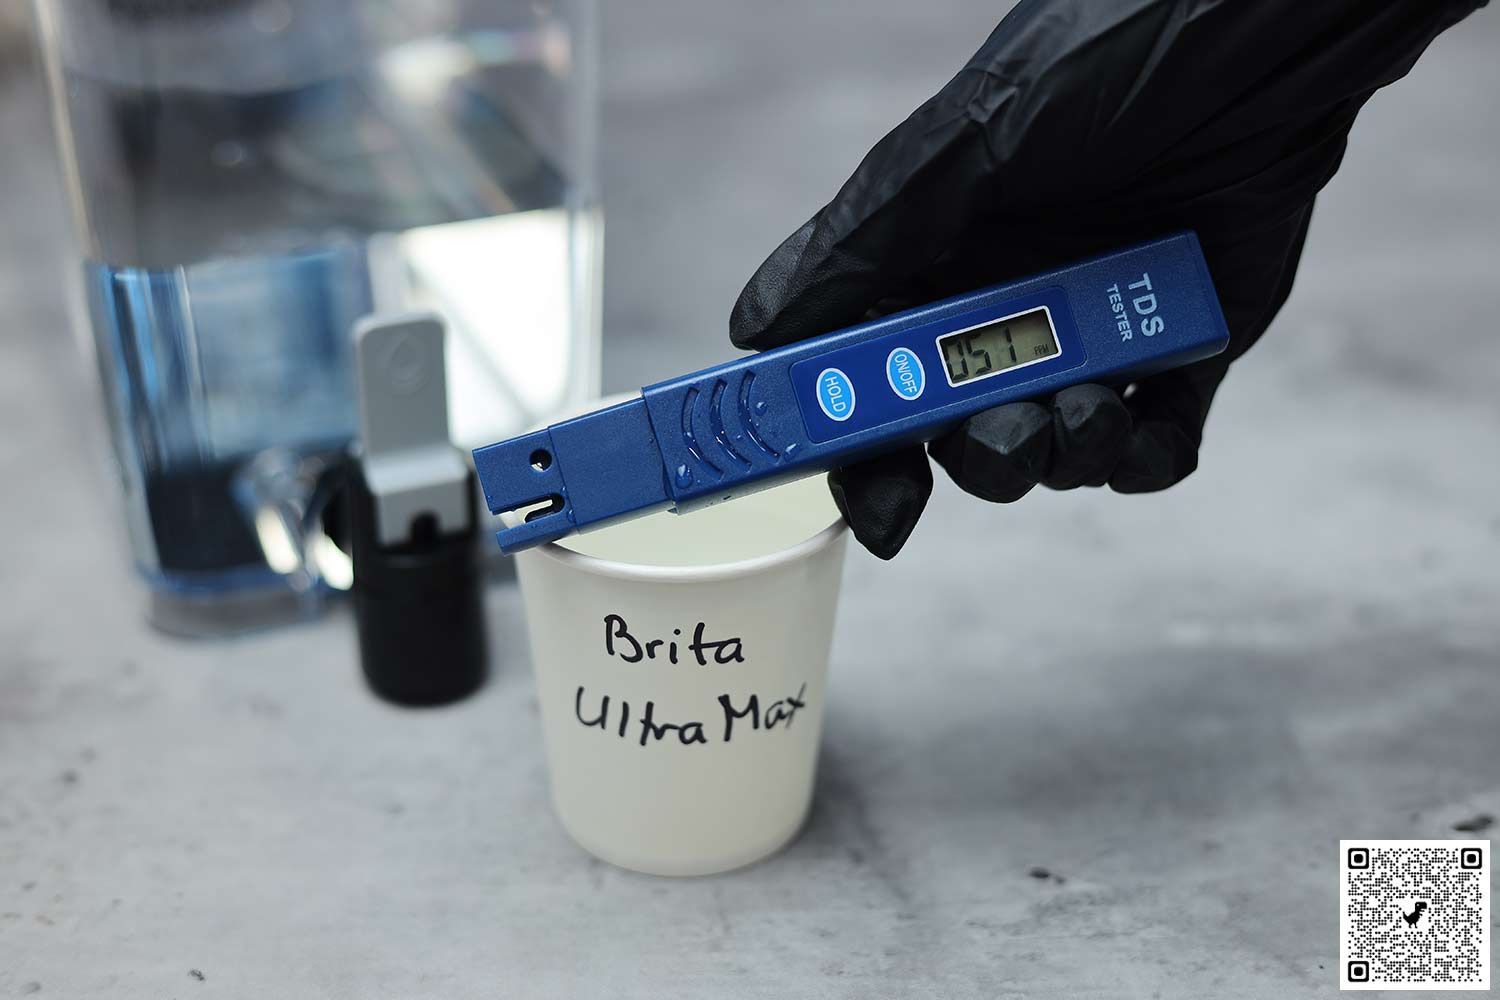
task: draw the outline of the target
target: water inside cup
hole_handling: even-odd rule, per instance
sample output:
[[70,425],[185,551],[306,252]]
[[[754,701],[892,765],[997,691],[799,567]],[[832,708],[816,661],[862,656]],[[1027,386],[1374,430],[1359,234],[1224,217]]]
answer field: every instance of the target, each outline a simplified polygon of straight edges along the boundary
[[773,555],[804,542],[835,523],[840,517],[823,476],[815,476],[684,515],[663,512],[570,537],[557,544],[577,553],[624,564],[663,567],[693,567],[732,563]]

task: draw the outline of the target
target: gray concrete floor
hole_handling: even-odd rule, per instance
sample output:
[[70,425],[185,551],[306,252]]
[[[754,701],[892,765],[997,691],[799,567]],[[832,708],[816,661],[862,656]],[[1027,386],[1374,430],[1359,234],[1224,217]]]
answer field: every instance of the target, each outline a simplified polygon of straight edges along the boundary
[[[1020,996],[1314,997],[1335,992],[1337,839],[1447,836],[1456,820],[1500,808],[1500,432],[1494,95],[1500,92],[1500,21],[1485,13],[1437,44],[1410,80],[1375,101],[1356,130],[1345,169],[1323,200],[1298,288],[1279,323],[1225,385],[1197,477],[1165,496],[1034,495],[1014,508],[984,510],[947,485],[898,563],[851,557],[837,635],[817,807],[806,833],[782,856],[738,875],[685,882],[642,878],[593,862],[566,841],[550,814],[517,593],[491,593],[496,678],[480,697],[448,711],[403,714],[363,693],[346,618],[223,644],[173,642],[145,628],[82,403],[93,391],[68,339],[56,270],[62,204],[35,80],[14,70],[0,86],[0,302],[0,506],[0,997]],[[849,6],[644,0],[606,5],[607,385],[622,389],[724,357],[724,321],[739,285],[767,251],[829,195],[865,148],[944,79],[993,23],[996,5],[954,0]]]

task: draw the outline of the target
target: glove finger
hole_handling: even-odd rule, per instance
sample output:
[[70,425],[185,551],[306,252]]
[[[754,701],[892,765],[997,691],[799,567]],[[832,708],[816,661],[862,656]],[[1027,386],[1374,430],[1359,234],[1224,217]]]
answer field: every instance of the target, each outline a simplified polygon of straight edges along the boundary
[[1045,475],[1050,462],[1054,436],[1052,415],[1047,408],[1037,403],[1021,402],[998,407],[976,414],[949,435],[933,442],[930,449],[932,455],[962,490],[982,499],[999,503],[1015,502],[1028,493]]
[[1134,427],[1129,437],[1119,465],[1109,479],[1109,484],[1114,491],[1124,494],[1146,493],[1163,490],[1180,482],[1196,470],[1198,462],[1198,445],[1181,425],[1168,421],[1142,421]]
[[[730,339],[735,346],[744,350],[764,350],[798,339],[793,336],[784,336],[778,319],[793,297],[791,289],[818,222],[816,215],[786,238],[759,267],[742,290],[732,309],[729,324]],[[820,311],[815,303],[808,303],[803,308],[810,314],[806,322],[815,321]],[[805,337],[814,335],[820,331],[808,327],[800,334]]]
[[1120,493],[1142,493],[1167,489],[1196,471],[1203,426],[1215,392],[1227,369],[1227,363],[1222,356],[1156,376],[1137,385],[1126,401],[1133,423],[1122,454],[1109,479],[1109,487]]
[[1102,385],[1086,384],[1066,388],[1057,394],[1052,402],[1053,441],[1051,465],[1041,483],[1054,490],[1068,490],[1083,486],[1102,486],[1107,482],[1124,453],[1131,430],[1132,416],[1117,392]]
[[932,472],[926,455],[920,446],[911,446],[835,470],[829,476],[829,486],[835,502],[861,545],[881,559],[890,560],[899,552],[909,537],[925,508],[933,488]]

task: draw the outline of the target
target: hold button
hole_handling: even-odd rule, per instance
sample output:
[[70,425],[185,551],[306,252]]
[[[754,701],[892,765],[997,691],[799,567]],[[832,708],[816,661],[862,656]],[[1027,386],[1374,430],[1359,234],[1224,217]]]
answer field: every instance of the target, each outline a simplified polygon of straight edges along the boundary
[[853,414],[856,406],[856,394],[852,382],[844,372],[837,368],[826,368],[818,376],[816,390],[819,406],[828,418],[837,422],[847,421]]

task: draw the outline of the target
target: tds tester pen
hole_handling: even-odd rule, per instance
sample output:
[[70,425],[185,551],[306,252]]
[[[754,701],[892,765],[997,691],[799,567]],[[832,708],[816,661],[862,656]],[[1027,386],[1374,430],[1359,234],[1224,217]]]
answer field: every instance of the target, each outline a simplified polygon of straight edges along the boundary
[[645,388],[639,398],[474,451],[475,466],[491,512],[525,511],[523,522],[497,532],[501,549],[510,554],[584,529],[666,508],[684,512],[824,471],[907,444],[931,440],[975,413],[1009,402],[1045,396],[1077,383],[1128,381],[1212,356],[1226,349],[1228,332],[1196,235],[1183,233],[1024,280],[959,296],[727,363]]

